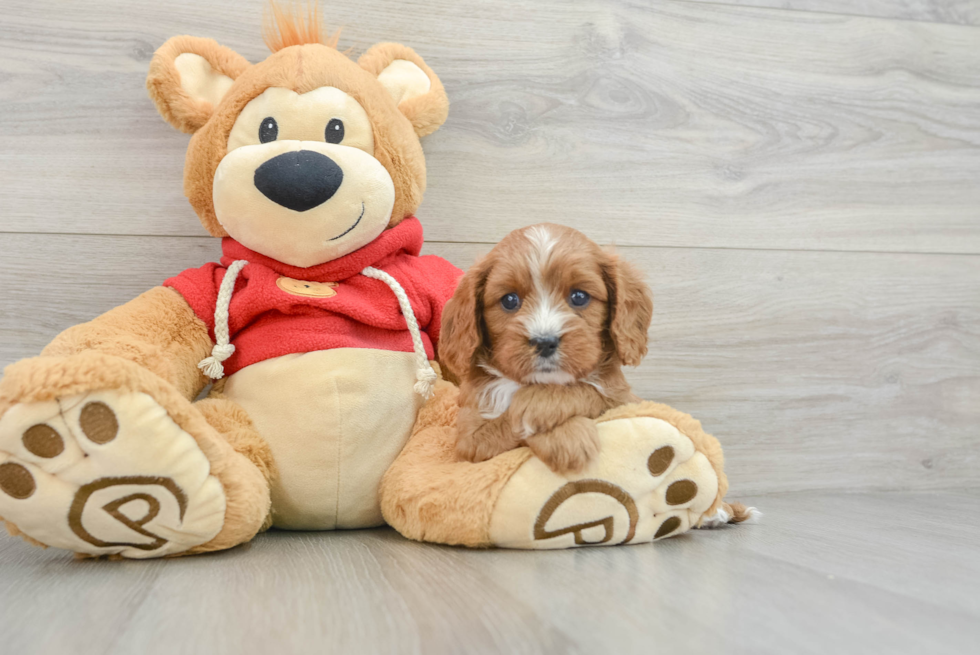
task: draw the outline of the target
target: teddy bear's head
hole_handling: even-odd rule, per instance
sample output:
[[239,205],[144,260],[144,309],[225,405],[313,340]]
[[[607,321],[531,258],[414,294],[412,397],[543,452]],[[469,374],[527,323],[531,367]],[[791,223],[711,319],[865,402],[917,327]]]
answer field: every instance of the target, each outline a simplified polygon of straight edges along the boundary
[[230,236],[250,249],[292,266],[307,267],[327,262],[366,245],[386,229],[415,213],[425,188],[425,163],[419,138],[436,130],[447,119],[448,101],[441,82],[421,58],[407,46],[390,43],[374,45],[355,62],[336,49],[336,40],[323,37],[315,12],[304,21],[278,9],[266,40],[274,54],[254,66],[235,52],[209,39],[182,36],[171,38],[154,55],[147,81],[148,90],[163,117],[174,127],[193,134],[186,157],[184,190],[206,229],[215,236]]

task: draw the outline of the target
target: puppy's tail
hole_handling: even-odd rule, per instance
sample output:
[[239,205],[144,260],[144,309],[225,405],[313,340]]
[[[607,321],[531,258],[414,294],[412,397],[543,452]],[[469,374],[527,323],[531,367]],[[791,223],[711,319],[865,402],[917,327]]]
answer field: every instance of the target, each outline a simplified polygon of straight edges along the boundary
[[729,523],[733,524],[744,523],[750,524],[759,522],[764,514],[755,507],[748,507],[741,503],[737,502],[731,503],[723,502],[714,515],[703,517],[700,528],[715,528]]
[[743,504],[738,502],[730,503],[721,503],[730,515],[728,523],[732,523],[736,524],[741,523],[758,523],[761,519],[763,515],[761,511],[754,507],[748,507]]

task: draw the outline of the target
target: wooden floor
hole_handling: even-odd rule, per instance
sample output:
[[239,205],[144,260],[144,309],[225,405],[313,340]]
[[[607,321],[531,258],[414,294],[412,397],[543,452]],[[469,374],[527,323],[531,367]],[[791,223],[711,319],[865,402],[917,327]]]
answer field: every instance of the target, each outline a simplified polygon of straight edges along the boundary
[[[692,534],[650,546],[549,553],[472,552],[407,542],[389,530],[325,534],[270,533],[233,552],[164,562],[83,562],[0,535],[0,653],[10,653],[548,652],[975,653],[980,642],[980,101],[980,0],[335,0],[324,11],[355,56],[377,41],[412,45],[442,78],[452,103],[447,125],[424,140],[430,184],[418,215],[426,230],[427,249],[465,267],[513,228],[543,221],[564,222],[619,250],[647,272],[656,300],[650,356],[629,378],[638,394],[689,411],[723,442],[733,495],[753,498],[767,512],[763,524]],[[215,260],[219,252],[182,195],[182,168],[188,139],[162,122],[143,89],[149,59],[166,38],[181,33],[212,37],[255,62],[266,57],[259,28],[264,0],[0,0],[0,366],[37,353],[58,332],[119,305],[184,269]]]
[[207,653],[211,655],[298,652],[455,654],[460,653],[749,653],[800,654],[891,653],[975,653],[980,637],[980,493],[894,493],[870,494],[795,493],[750,499],[767,513],[762,524],[695,532],[652,545],[548,552],[472,551],[408,542],[389,529],[327,533],[268,533],[257,538],[251,545],[221,554],[165,561],[134,562],[76,561],[63,552],[38,550],[12,538],[0,538],[0,628],[4,653],[142,654]]

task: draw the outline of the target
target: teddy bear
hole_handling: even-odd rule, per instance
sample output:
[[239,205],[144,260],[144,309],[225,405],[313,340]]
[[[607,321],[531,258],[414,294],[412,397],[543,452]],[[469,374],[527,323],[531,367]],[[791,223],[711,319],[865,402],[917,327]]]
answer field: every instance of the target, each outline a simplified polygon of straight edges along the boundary
[[[324,35],[314,12],[306,20],[274,7],[269,57],[256,65],[208,38],[172,37],[154,54],[147,79],[148,92],[166,122],[189,135],[183,190],[208,233],[222,239],[222,260],[177,275],[118,308],[58,335],[39,356],[10,365],[0,383],[0,513],[11,532],[34,544],[67,549],[81,555],[146,558],[192,554],[233,548],[266,529],[323,530],[391,525],[410,538],[463,545],[546,548],[648,541],[728,518],[737,512],[722,500],[727,487],[719,444],[686,415],[653,403],[618,408],[597,422],[604,452],[596,469],[569,477],[556,475],[522,448],[478,464],[454,461],[453,448],[457,388],[439,374],[438,347],[442,313],[463,272],[442,258],[420,255],[424,232],[415,214],[425,189],[426,173],[420,138],[438,129],[447,118],[448,100],[440,79],[409,46],[379,43],[352,60]],[[669,497],[683,481],[684,497]]]

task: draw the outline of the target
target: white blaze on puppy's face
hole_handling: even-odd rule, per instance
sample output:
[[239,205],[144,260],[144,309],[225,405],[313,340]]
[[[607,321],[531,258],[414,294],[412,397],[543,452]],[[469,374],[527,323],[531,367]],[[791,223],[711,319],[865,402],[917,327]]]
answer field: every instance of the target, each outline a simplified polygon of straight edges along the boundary
[[[543,226],[533,226],[526,231],[526,237],[530,247],[527,254],[527,264],[532,283],[533,295],[525,301],[531,311],[520,318],[526,330],[528,339],[560,338],[564,332],[566,322],[569,317],[569,311],[563,298],[559,295],[561,290],[549,287],[545,280],[545,274],[551,262],[551,257],[558,240]],[[551,371],[556,369],[561,353],[560,347],[552,361],[548,362],[539,361],[538,365],[542,370]]]

